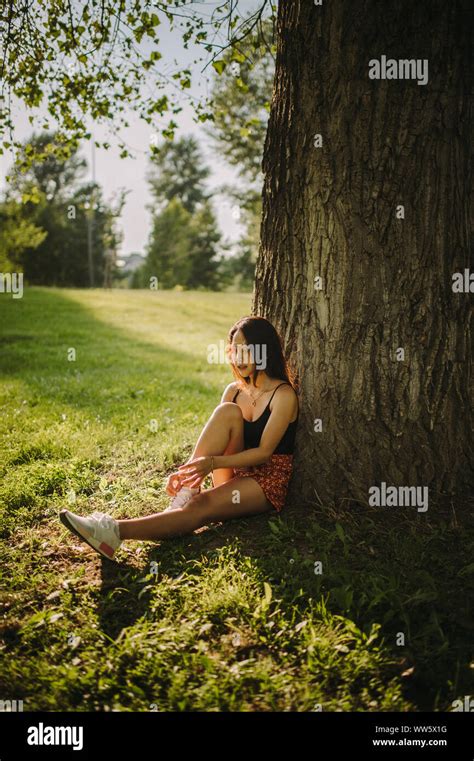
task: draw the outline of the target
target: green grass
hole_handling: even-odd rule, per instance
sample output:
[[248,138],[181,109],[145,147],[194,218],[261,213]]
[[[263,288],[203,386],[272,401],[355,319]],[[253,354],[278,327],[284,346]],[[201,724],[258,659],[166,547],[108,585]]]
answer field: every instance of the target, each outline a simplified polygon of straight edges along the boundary
[[[207,346],[225,339],[230,324],[251,309],[249,294],[115,292],[27,289],[22,301],[0,296],[1,402],[0,520],[1,560],[0,699],[23,699],[27,710],[224,710],[371,711],[450,710],[452,700],[474,692],[471,677],[474,532],[451,519],[403,525],[397,517],[356,507],[339,514],[311,506],[289,505],[281,516],[269,514],[201,529],[193,535],[155,543],[133,542],[122,545],[117,564],[108,563],[72,537],[56,519],[65,504],[80,513],[103,509],[118,517],[134,517],[163,509],[168,502],[163,486],[166,474],[186,458],[201,428],[231,377],[228,367],[207,363]],[[76,362],[66,359],[69,348],[77,350]],[[396,645],[398,632],[405,633],[405,646]],[[315,561],[322,561],[323,574],[315,574]]]

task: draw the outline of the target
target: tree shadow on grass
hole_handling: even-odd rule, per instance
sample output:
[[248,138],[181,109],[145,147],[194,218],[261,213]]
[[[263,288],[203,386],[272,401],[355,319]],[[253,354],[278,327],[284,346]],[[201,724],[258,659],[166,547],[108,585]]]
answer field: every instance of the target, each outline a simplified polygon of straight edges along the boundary
[[[101,628],[108,636],[115,638],[123,628],[131,626],[148,612],[150,596],[143,588],[146,583],[153,584],[153,563],[156,567],[158,575],[165,574],[173,578],[181,575],[185,566],[209,553],[220,549],[237,541],[244,553],[253,555],[255,560],[259,560],[259,544],[255,542],[256,534],[263,538],[268,531],[268,519],[274,515],[269,513],[222,523],[210,524],[188,535],[173,537],[157,542],[148,542],[140,543],[143,548],[138,561],[132,554],[132,561],[125,558],[112,562],[102,558],[100,573],[101,577],[101,588],[97,611]],[[127,547],[132,547],[136,542],[126,542]]]
[[[398,516],[369,523],[362,514],[339,518],[347,536],[347,548],[343,549],[339,538],[325,544],[325,537],[336,529],[323,512],[300,506],[288,506],[280,517],[271,512],[205,527],[190,535],[145,544],[139,565],[133,568],[125,562],[116,566],[105,561],[103,567],[103,580],[106,590],[123,584],[128,587],[130,606],[128,611],[120,610],[117,618],[110,620],[111,609],[107,604],[101,608],[101,625],[113,637],[122,627],[131,625],[148,610],[149,596],[139,593],[143,588],[143,578],[150,573],[151,564],[156,561],[159,576],[177,577],[185,570],[192,573],[196,563],[230,545],[257,566],[262,578],[271,584],[274,596],[291,617],[295,606],[306,616],[309,601],[325,600],[329,610],[350,619],[368,635],[374,623],[381,623],[380,635],[392,656],[395,674],[408,673],[403,680],[405,697],[421,710],[448,710],[452,700],[461,695],[470,694],[473,624],[469,621],[470,605],[462,585],[438,574],[441,568],[449,567],[455,549],[459,563],[469,563],[467,542],[465,555],[457,548],[455,535],[447,542],[429,537],[424,540],[407,532],[403,538],[403,558],[396,535],[400,529]],[[314,560],[322,557],[327,568],[327,579],[322,587],[315,583]],[[436,542],[436,557],[420,566],[420,553],[428,552],[432,542]],[[339,597],[347,585],[352,591],[351,601],[346,607]],[[407,641],[403,648],[393,646],[400,631],[405,633]],[[404,566],[398,579],[396,567],[397,559]]]
[[[116,637],[122,629],[134,625],[149,609],[150,596],[144,589],[145,584],[153,584],[153,573],[174,578],[181,575],[185,567],[189,570],[189,563],[201,560],[203,556],[229,545],[238,543],[239,547],[243,553],[252,556],[256,562],[263,561],[261,554],[262,543],[269,530],[268,523],[274,516],[274,511],[268,513],[222,523],[210,524],[188,535],[172,537],[162,541],[137,543],[143,547],[138,560],[132,552],[128,558],[120,556],[118,561],[111,562],[101,558],[101,588],[97,609],[101,630],[112,638]],[[137,542],[126,542],[124,546],[132,548]]]

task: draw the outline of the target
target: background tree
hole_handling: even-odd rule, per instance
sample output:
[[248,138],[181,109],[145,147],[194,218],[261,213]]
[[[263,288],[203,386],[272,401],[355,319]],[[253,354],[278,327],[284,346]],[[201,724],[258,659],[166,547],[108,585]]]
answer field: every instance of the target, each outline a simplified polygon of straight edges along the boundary
[[[472,487],[472,415],[469,402],[470,293],[452,293],[452,275],[469,266],[469,203],[473,172],[468,153],[469,41],[466,1],[422,0],[415,5],[405,0],[387,4],[367,0],[319,6],[297,0],[279,4],[275,85],[263,164],[265,179],[261,246],[258,260],[254,311],[276,322],[301,376],[302,389],[297,476],[298,494],[327,505],[336,500],[358,500],[367,505],[369,488],[383,481],[390,485],[428,485],[431,499],[467,495]],[[370,80],[367,63],[384,53],[394,59],[429,59],[429,84],[420,87],[414,80]],[[314,147],[317,132],[322,135],[322,148]],[[400,218],[399,206],[404,205],[405,219]]]
[[222,285],[219,278],[219,258],[221,247],[221,236],[212,207],[208,201],[192,216],[189,254],[190,262],[190,271],[187,286],[191,288],[202,288],[216,290]]
[[198,142],[192,137],[183,137],[173,142],[168,141],[164,143],[162,147],[153,149],[151,157],[151,168],[148,175],[148,180],[151,193],[158,206],[163,206],[168,202],[178,198],[185,209],[192,214],[200,204],[204,202],[208,196],[205,191],[205,180],[211,175],[208,167],[204,165]]
[[157,277],[159,288],[172,288],[178,286],[189,288],[219,289],[226,282],[221,273],[221,237],[212,208],[207,202],[194,214],[190,214],[178,198],[174,198],[160,213],[154,216],[145,263],[132,277],[132,287],[150,287],[150,277]]
[[[115,250],[119,241],[114,222],[118,212],[105,203],[101,188],[95,183],[80,184],[86,164],[75,152],[69,158],[59,159],[52,149],[57,137],[52,133],[31,136],[22,146],[22,152],[31,158],[25,172],[25,165],[12,167],[3,205],[5,215],[13,204],[17,210],[15,218],[17,222],[22,221],[18,229],[25,231],[21,247],[13,250],[11,239],[9,257],[23,272],[29,283],[43,285],[88,286],[90,281],[88,258],[88,226],[93,212],[92,242],[94,251],[93,272],[97,284],[103,283],[106,250]],[[26,232],[32,237],[26,239]]]
[[189,256],[190,240],[190,226],[192,215],[184,207],[179,199],[173,198],[162,212],[154,216],[148,245],[146,262],[141,269],[135,273],[131,283],[138,287],[149,287],[151,277],[157,277],[160,288],[171,288],[177,285],[183,285],[187,283],[190,275],[190,260]]
[[274,72],[274,57],[276,50],[274,42],[274,24],[272,18],[268,18],[254,31],[225,53],[215,67],[218,74],[214,79],[212,94],[212,105],[213,125],[206,132],[227,162],[238,169],[241,181],[238,187],[224,188],[232,202],[240,211],[240,222],[244,229],[244,233],[237,242],[235,251],[226,265],[227,272],[239,289],[252,289],[259,241],[262,204],[261,196],[263,177],[261,170],[262,155],[269,114]]
[[24,209],[20,203],[11,200],[0,202],[0,269],[2,273],[22,270],[21,261],[23,253],[27,249],[34,251],[43,241],[47,233],[25,217]]
[[[67,159],[58,157],[54,150],[58,137],[55,132],[45,131],[38,134],[34,132],[30,138],[22,144],[19,153],[20,169],[14,165],[7,179],[8,179],[10,193],[25,195],[30,190],[37,194],[43,194],[47,200],[53,203],[63,201],[69,197],[71,187],[77,187],[79,181],[85,174],[87,162],[78,155],[77,151],[73,152]],[[25,160],[28,155],[30,163]]]
[[149,173],[150,188],[155,204],[152,208],[153,220],[145,265],[133,276],[132,283],[135,287],[149,287],[151,277],[157,277],[160,288],[171,288],[178,285],[188,288],[217,289],[221,284],[219,261],[221,247],[221,238],[216,219],[205,188],[205,180],[210,174],[209,168],[204,164],[198,142],[192,138],[184,137],[174,142],[168,142],[152,156],[152,167]]

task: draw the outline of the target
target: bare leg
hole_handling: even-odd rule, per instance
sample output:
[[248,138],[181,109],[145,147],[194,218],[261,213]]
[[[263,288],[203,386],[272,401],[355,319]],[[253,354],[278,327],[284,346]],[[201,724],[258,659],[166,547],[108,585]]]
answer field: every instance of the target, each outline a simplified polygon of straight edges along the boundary
[[[222,403],[216,407],[201,433],[189,461],[197,457],[240,452],[243,448],[243,419],[241,411],[237,404],[230,403]],[[121,538],[148,538],[149,525],[154,526],[154,519],[159,517],[160,531],[166,532],[158,536],[170,536],[191,531],[198,527],[194,525],[195,521],[190,521],[191,528],[186,528],[186,520],[181,519],[176,523],[177,510],[150,515],[144,518],[119,520],[119,529]],[[221,469],[215,471],[213,477],[215,487],[234,477],[234,469]],[[146,532],[146,536],[135,536],[133,532],[138,528]],[[133,535],[128,535],[131,530]]]
[[224,402],[217,406],[203,429],[194,448],[189,460],[202,456],[223,454],[226,449],[230,444],[235,448],[240,444],[243,449],[243,419],[241,409],[236,404],[229,402]]
[[267,499],[258,483],[250,477],[236,477],[225,483],[196,495],[183,508],[170,512],[162,512],[142,518],[119,521],[120,538],[124,539],[147,540],[156,540],[191,533],[199,527],[218,521],[223,521],[257,514],[274,509]]
[[[242,451],[244,446],[243,435],[243,420],[242,413],[238,405],[229,402],[225,402],[217,406],[203,430],[187,463],[198,457],[213,455],[234,454]],[[232,468],[214,470],[212,478],[214,486],[218,486],[234,477],[234,472]]]

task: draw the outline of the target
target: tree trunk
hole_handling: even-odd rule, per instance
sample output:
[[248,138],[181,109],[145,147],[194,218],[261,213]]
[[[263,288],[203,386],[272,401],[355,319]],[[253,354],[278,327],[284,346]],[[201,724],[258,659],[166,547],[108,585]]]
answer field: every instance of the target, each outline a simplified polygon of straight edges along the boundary
[[[340,0],[317,6],[309,0],[281,0],[278,15],[278,44],[273,98],[263,161],[264,181],[261,238],[252,313],[265,316],[277,326],[301,381],[301,412],[292,496],[326,506],[350,500],[369,505],[369,488],[385,482],[389,486],[428,486],[431,505],[444,497],[464,505],[473,483],[470,390],[470,321],[472,292],[453,292],[453,275],[473,266],[469,258],[469,197],[473,174],[469,160],[469,17],[467,0],[401,0],[383,4],[377,0]],[[417,79],[369,79],[369,60],[392,59],[428,59],[428,84],[418,84]],[[322,147],[314,147],[317,133],[322,136]]]

